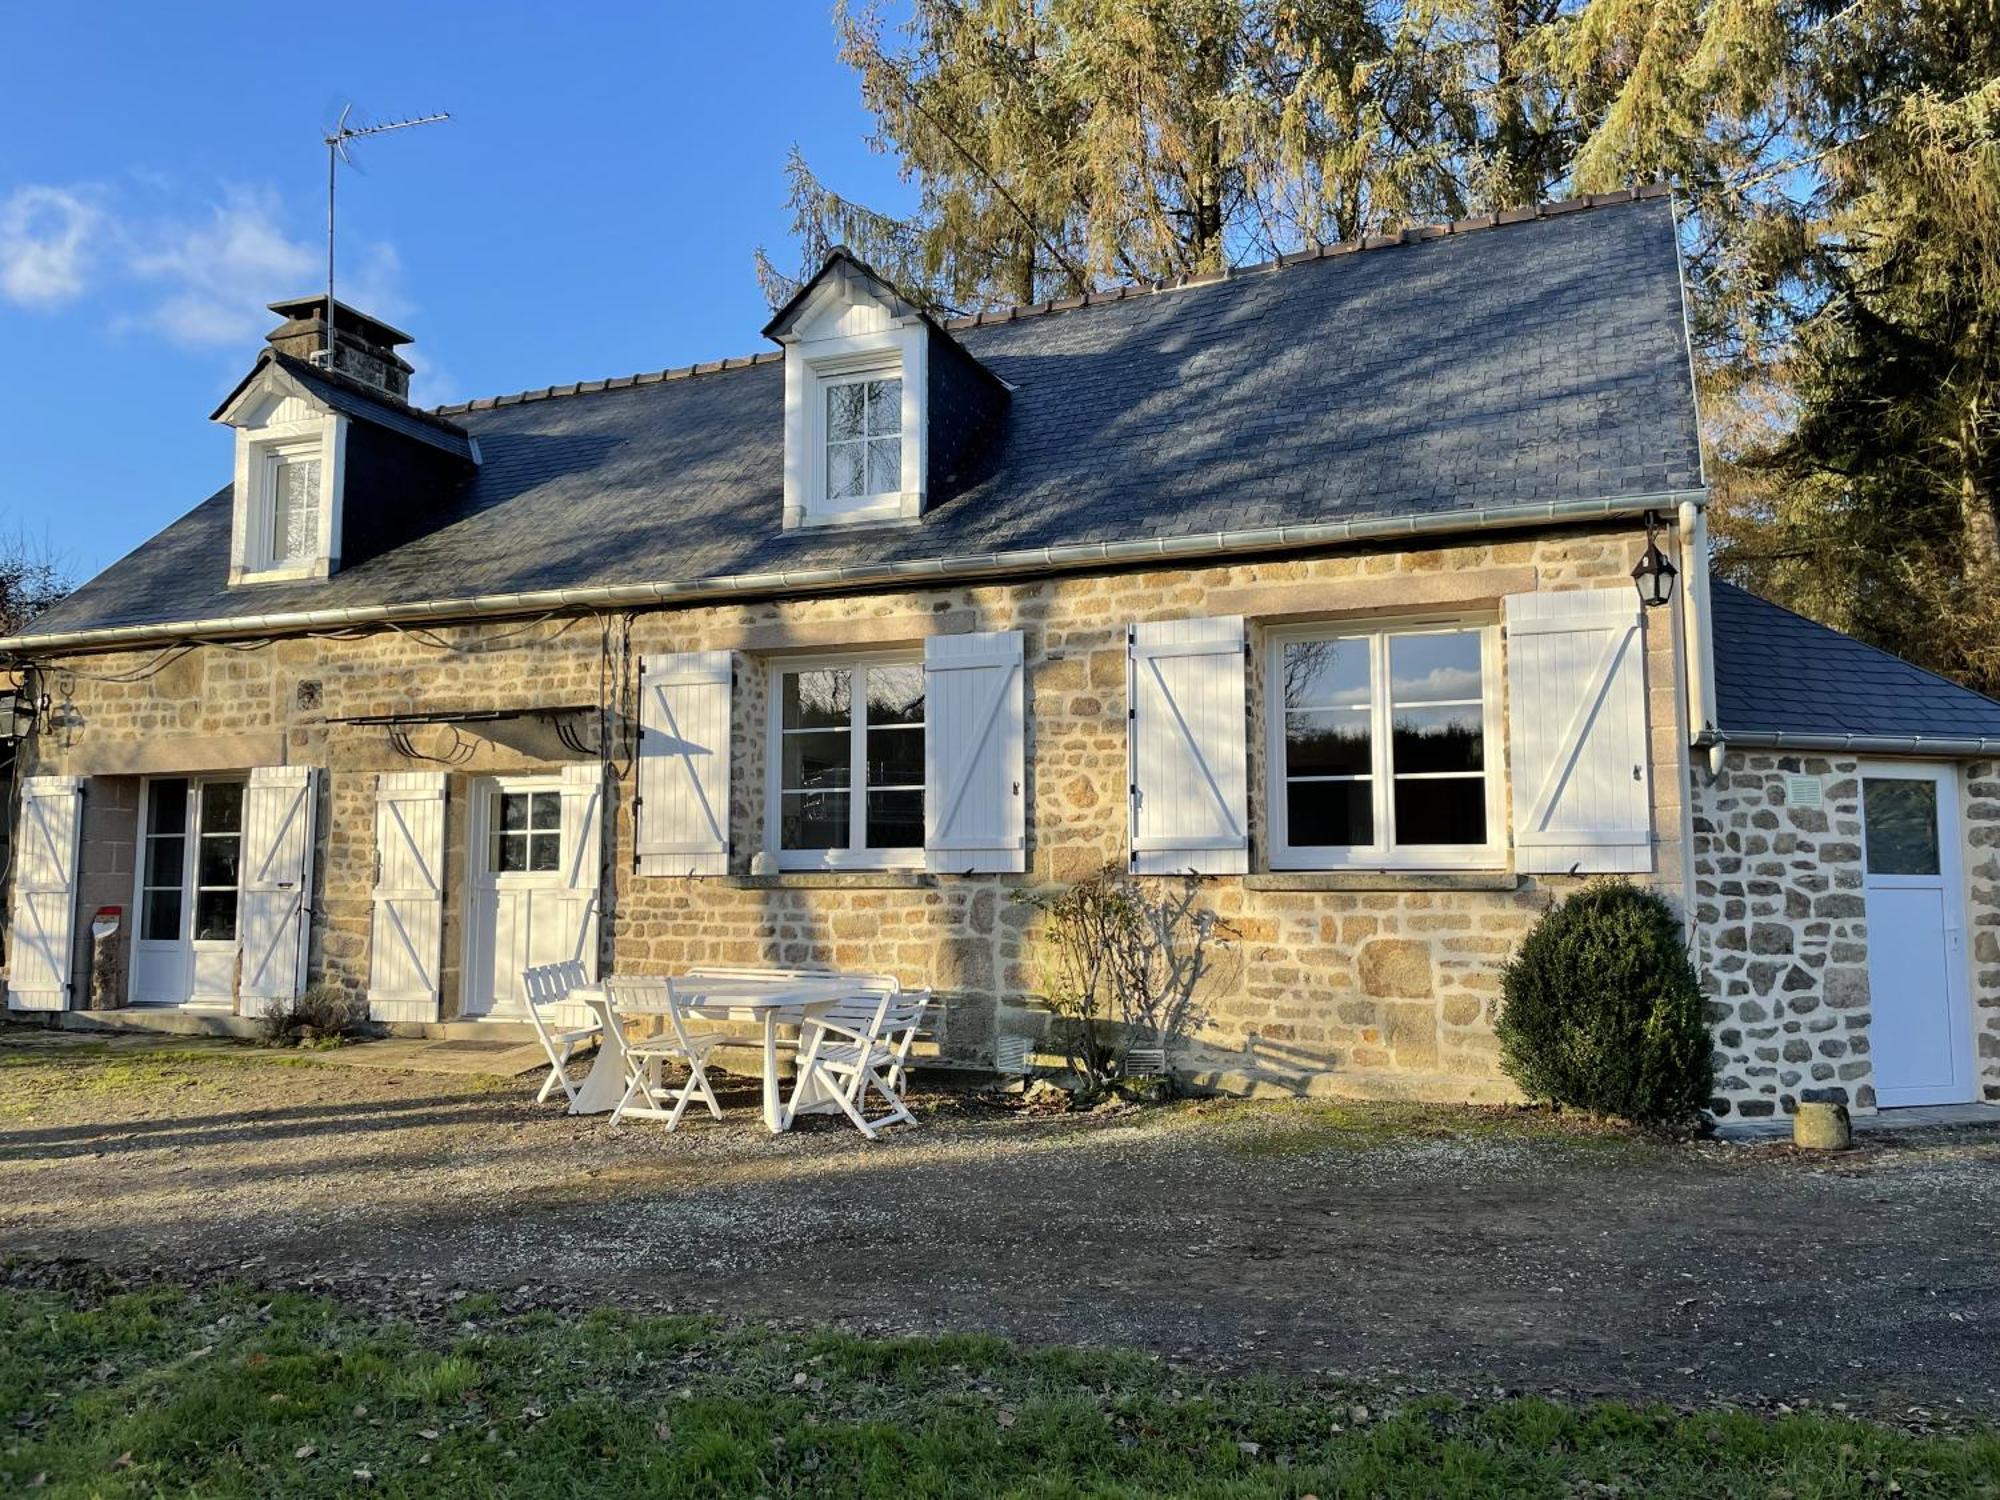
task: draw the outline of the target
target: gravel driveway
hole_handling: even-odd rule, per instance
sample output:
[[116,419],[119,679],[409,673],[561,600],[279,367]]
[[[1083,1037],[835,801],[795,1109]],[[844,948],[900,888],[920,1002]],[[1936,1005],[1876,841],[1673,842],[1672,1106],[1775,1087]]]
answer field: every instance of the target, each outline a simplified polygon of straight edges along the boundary
[[618,1130],[532,1104],[532,1081],[421,1077],[289,1061],[239,1047],[195,1053],[86,1045],[18,1027],[0,1030],[0,1250],[20,1262],[82,1257],[186,1280],[222,1274],[277,1284],[304,1281],[391,1303],[493,1289],[515,1303],[608,1304],[783,1321],[838,1321],[865,1332],[991,1331],[1035,1342],[1126,1344],[1233,1367],[1291,1367],[1418,1383],[1702,1399],[1711,1396],[1943,1403],[2000,1413],[2000,1130],[1879,1136],[1841,1158],[1802,1158],[1779,1146],[1666,1145],[1523,1112],[1221,1102],[1078,1116],[1037,1114],[980,1095],[924,1095],[921,1126],[874,1146],[822,1119],[775,1140],[757,1126],[753,1087],[734,1085],[724,1125],[697,1118],[674,1138],[640,1121]]

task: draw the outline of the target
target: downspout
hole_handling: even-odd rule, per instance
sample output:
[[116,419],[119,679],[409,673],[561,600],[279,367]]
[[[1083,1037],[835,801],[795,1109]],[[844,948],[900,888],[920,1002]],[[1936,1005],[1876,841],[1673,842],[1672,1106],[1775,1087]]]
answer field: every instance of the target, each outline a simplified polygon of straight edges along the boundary
[[1717,715],[1714,675],[1714,651],[1708,527],[1704,500],[1682,500],[1678,512],[1682,575],[1684,580],[1682,615],[1689,684],[1688,705],[1688,738],[1690,745],[1708,744],[1710,774],[1717,775],[1722,769],[1724,746],[1713,738]]

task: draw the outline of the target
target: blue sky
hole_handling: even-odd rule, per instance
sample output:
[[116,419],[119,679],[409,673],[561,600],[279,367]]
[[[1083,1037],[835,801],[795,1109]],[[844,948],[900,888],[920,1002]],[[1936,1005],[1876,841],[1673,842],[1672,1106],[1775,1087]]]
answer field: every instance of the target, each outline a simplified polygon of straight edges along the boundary
[[228,481],[229,434],[205,419],[251,362],[273,320],[262,304],[323,284],[324,128],[347,99],[377,119],[448,109],[452,122],[363,144],[361,173],[341,180],[339,295],[412,332],[420,401],[449,401],[757,351],[766,311],[751,270],[760,243],[791,265],[783,166],[794,142],[839,189],[894,210],[910,200],[889,159],[870,153],[855,79],[837,60],[828,10],[816,0],[733,0],[727,4],[344,4],[280,13],[268,5],[46,4],[0,0],[0,531],[48,548],[80,578],[100,569]]

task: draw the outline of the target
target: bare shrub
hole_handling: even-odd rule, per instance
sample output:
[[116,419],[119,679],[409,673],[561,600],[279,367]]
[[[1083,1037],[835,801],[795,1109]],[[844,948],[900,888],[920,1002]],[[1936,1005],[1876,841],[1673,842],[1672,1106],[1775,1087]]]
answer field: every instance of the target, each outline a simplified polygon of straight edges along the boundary
[[366,1013],[362,1004],[337,986],[323,983],[309,987],[299,996],[274,1003],[261,1018],[265,1043],[276,1046],[336,1045],[342,1040],[359,1034]]
[[1234,934],[1214,912],[1201,904],[1201,883],[1195,875],[1141,881],[1109,867],[1089,879],[1055,891],[1019,891],[1014,898],[1034,908],[1043,918],[1037,940],[1038,981],[1042,996],[1057,1017],[1066,1058],[1087,1092],[1094,1093],[1127,1076],[1127,1056],[1134,1045],[1161,1048],[1169,1069],[1180,1042],[1206,1022],[1208,984],[1219,950],[1227,947]]

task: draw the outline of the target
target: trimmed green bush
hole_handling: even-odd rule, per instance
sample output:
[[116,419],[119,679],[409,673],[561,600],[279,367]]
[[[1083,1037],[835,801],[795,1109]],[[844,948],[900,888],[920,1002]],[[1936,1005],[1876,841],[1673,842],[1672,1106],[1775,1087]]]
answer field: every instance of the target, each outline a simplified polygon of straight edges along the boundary
[[1692,1125],[1713,1094],[1713,1053],[1697,978],[1679,920],[1659,894],[1614,879],[1587,886],[1543,915],[1502,970],[1503,1006],[1496,1026],[1507,1072],[1530,1097],[1657,1126]]

